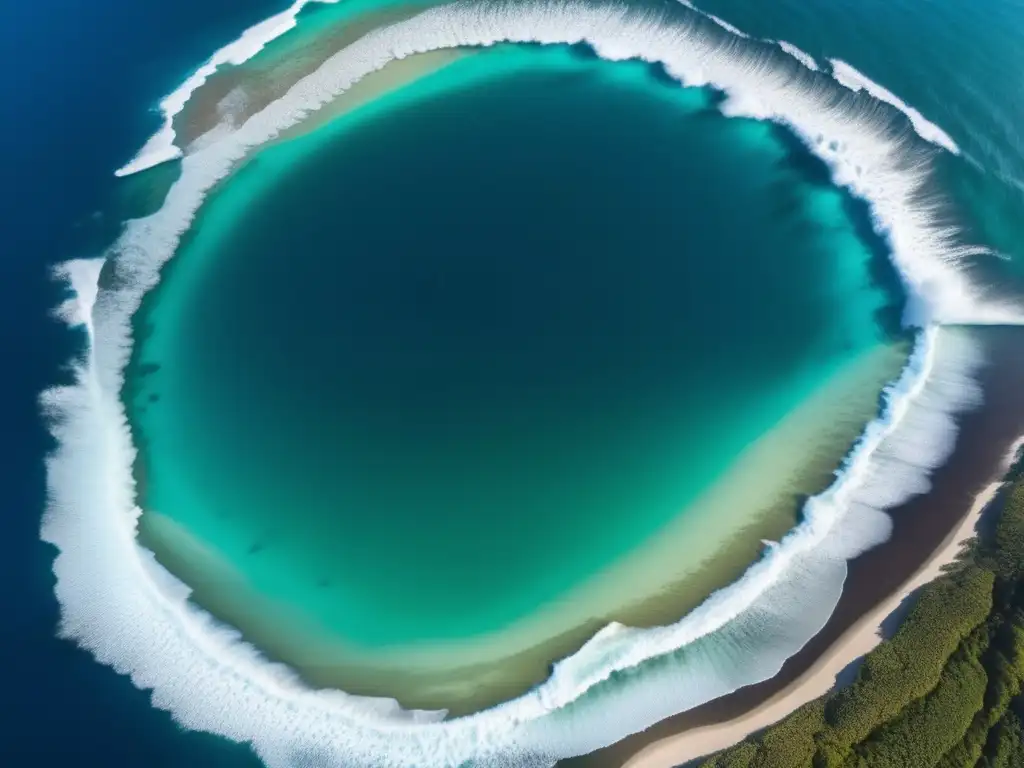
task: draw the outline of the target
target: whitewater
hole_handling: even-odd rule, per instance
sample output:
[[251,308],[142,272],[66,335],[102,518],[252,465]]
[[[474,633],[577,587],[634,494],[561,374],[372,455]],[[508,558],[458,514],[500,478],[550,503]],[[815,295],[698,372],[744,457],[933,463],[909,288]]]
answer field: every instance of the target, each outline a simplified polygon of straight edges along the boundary
[[183,109],[193,93],[204,85],[208,78],[221,67],[227,65],[237,66],[243,64],[262,50],[267,44],[294,28],[299,14],[305,6],[313,2],[332,4],[339,0],[296,0],[289,8],[250,27],[236,40],[218,50],[177,88],[162,100],[159,106],[163,119],[161,127],[146,143],[133,159],[115,171],[115,176],[128,176],[180,157],[183,151],[174,144],[176,136],[173,126],[173,118]]
[[[242,125],[180,158],[181,173],[157,213],[130,222],[104,259],[71,262],[59,268],[72,293],[59,316],[86,331],[86,352],[74,363],[75,383],[46,391],[40,398],[58,447],[48,460],[48,505],[41,536],[60,550],[54,564],[62,634],[152,694],[153,703],[186,727],[249,743],[268,766],[540,766],[606,745],[661,719],[772,676],[825,624],[841,595],[849,559],[888,538],[891,522],[885,510],[929,489],[929,473],[946,461],[956,438],[956,416],[981,400],[973,375],[984,362],[968,330],[946,325],[1020,324],[1024,316],[1017,307],[990,301],[969,281],[961,264],[985,250],[963,244],[931,182],[934,155],[945,143],[892,94],[841,73],[862,87],[860,94],[796,55],[770,56],[763,44],[697,17],[688,24],[648,12],[570,2],[496,6],[463,3],[433,8],[407,20],[375,30],[342,50]],[[886,389],[880,414],[867,427],[827,490],[807,501],[802,521],[735,582],[675,624],[645,630],[610,624],[571,657],[556,663],[550,679],[521,697],[472,716],[444,721],[444,712],[406,711],[393,701],[309,689],[285,666],[270,663],[240,635],[188,601],[189,588],[162,568],[135,540],[139,509],[131,470],[136,453],[120,396],[132,344],[131,319],[190,225],[209,191],[251,154],[364,77],[397,59],[439,49],[503,43],[586,44],[604,60],[638,59],[657,64],[684,86],[709,86],[724,94],[723,114],[778,122],[799,136],[832,169],[833,179],[869,204],[878,233],[885,237],[909,298],[903,323],[917,330],[914,352],[901,376]],[[217,56],[238,61],[295,19],[301,0],[257,35]],[[133,165],[138,169],[168,156],[170,116]],[[195,74],[167,106],[167,115],[199,86]]]

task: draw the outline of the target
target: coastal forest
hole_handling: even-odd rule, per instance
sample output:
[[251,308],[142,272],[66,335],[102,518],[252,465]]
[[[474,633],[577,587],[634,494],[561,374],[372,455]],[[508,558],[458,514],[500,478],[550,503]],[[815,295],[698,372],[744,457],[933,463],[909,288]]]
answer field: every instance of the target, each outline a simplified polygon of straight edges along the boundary
[[1018,463],[996,502],[997,520],[971,542],[944,575],[921,589],[915,604],[895,635],[867,655],[853,683],[803,706],[779,722],[701,763],[701,768],[1024,768],[1024,740],[1022,736],[1024,665],[1024,469]]

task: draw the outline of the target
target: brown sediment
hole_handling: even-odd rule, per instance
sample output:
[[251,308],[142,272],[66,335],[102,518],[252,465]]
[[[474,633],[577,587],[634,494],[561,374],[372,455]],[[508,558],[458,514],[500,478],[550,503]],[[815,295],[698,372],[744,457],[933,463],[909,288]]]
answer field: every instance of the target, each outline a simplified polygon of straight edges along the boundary
[[[420,13],[423,8],[407,6],[372,12],[342,20],[309,40],[286,61],[277,61],[288,50],[264,54],[273,57],[274,66],[260,66],[260,55],[241,66],[223,66],[194,92],[184,107],[174,118],[173,125],[176,135],[176,144],[185,149],[193,142],[226,120],[233,125],[239,125],[285,93],[294,84],[317,69],[330,57],[376,28],[401,21]],[[228,109],[233,94],[239,94],[238,104]],[[284,39],[274,47],[289,46],[290,40]]]
[[467,49],[449,48],[419,53],[391,61],[384,67],[366,75],[296,125],[282,131],[279,136],[262,146],[267,147],[314,131],[338,117],[355,110],[381,97],[397,90],[470,54]]
[[[837,608],[823,630],[785,664],[778,675],[661,722],[644,731],[591,754],[558,762],[561,768],[621,768],[657,742],[691,730],[746,718],[784,693],[809,672],[859,621],[896,593],[918,572],[969,513],[979,492],[995,479],[1010,447],[1024,434],[1024,359],[1024,327],[993,327],[971,329],[983,343],[989,363],[979,375],[985,398],[983,406],[961,418],[959,436],[951,459],[932,477],[932,490],[892,510],[894,528],[891,540],[851,561],[847,582]],[[665,764],[665,768],[702,756],[698,753]]]

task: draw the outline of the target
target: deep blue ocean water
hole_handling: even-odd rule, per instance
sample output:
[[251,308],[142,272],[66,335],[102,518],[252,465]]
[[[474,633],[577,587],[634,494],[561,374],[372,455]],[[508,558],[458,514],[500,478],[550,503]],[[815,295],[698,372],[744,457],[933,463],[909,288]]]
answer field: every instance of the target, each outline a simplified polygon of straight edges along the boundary
[[0,529],[0,608],[3,614],[0,653],[6,659],[0,715],[0,761],[5,765],[160,766],[258,766],[248,750],[205,735],[183,732],[126,679],[97,664],[75,646],[55,637],[59,615],[52,591],[52,549],[38,540],[38,530],[44,495],[43,456],[50,446],[36,403],[40,390],[61,379],[61,367],[81,340],[51,319],[47,311],[60,301],[63,289],[49,278],[49,266],[64,259],[93,252],[110,234],[92,215],[108,204],[114,186],[113,169],[120,166],[160,123],[150,107],[216,47],[236,36],[238,31],[273,12],[280,3],[255,1],[146,3],[112,0],[98,4],[78,2],[5,3],[0,6],[0,165],[4,179],[19,181],[4,192],[0,279],[5,294],[0,306],[0,346],[16,374],[5,377],[0,410],[5,511]]
[[[61,367],[77,340],[46,315],[61,297],[61,288],[48,279],[48,265],[92,251],[110,232],[93,214],[107,206],[113,189],[112,170],[123,163],[159,122],[147,109],[211,50],[280,6],[276,2],[130,3],[115,0],[98,4],[41,2],[0,7],[0,134],[5,191],[0,283],[4,288],[2,346],[9,362],[3,386],[2,428],[6,511],[0,534],[0,597],[4,618],[0,654],[7,661],[0,727],[0,756],[8,765],[71,764],[106,766],[256,765],[247,752],[207,736],[181,733],[168,716],[150,708],[147,695],[67,642],[54,639],[58,615],[52,592],[52,551],[37,540],[44,485],[42,458],[49,445],[35,403],[39,391],[61,378]],[[987,171],[961,172],[953,182],[979,230],[1012,255],[1019,254],[1022,193],[1015,181],[1024,177],[1020,138],[1014,129],[1024,116],[1019,73],[1022,53],[1015,43],[1024,28],[1024,9],[1011,0],[988,0],[976,3],[869,2],[852,5],[819,1],[765,5],[743,0],[709,0],[702,5],[752,33],[789,39],[812,53],[843,57],[889,87],[945,128]]]

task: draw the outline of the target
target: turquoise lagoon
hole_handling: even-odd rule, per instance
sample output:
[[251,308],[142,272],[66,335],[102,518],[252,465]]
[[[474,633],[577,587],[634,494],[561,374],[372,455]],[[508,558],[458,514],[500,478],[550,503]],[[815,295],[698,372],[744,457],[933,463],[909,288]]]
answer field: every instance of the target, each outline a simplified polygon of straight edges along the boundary
[[714,91],[680,88],[655,66],[599,60],[583,47],[504,46],[462,54],[309,131],[264,149],[219,186],[136,318],[137,341],[125,391],[143,494],[142,543],[195,590],[194,599],[315,684],[398,698],[403,705],[468,712],[515,695],[546,677],[551,662],[574,651],[608,620],[648,625],[674,621],[756,558],[763,538],[776,538],[793,525],[803,496],[823,489],[907,356],[897,322],[903,299],[866,214],[787,133],[764,122],[722,117]]

